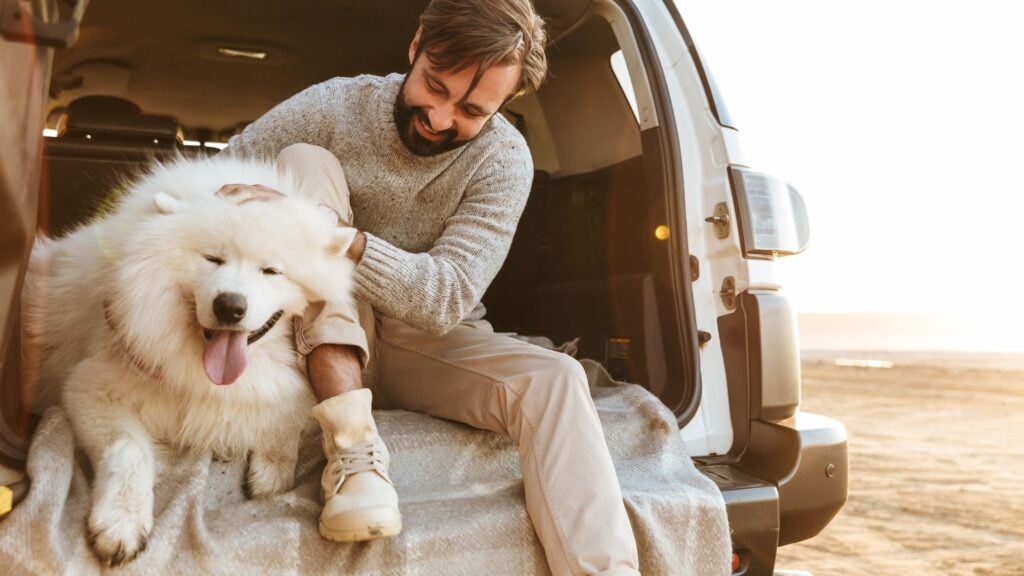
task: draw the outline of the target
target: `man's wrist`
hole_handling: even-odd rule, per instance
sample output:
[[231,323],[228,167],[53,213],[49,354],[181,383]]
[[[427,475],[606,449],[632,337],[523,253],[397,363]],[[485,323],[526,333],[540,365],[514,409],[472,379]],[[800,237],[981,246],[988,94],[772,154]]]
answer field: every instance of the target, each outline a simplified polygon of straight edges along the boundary
[[347,252],[348,257],[358,264],[361,261],[367,242],[365,234],[362,232],[357,230],[354,238]]

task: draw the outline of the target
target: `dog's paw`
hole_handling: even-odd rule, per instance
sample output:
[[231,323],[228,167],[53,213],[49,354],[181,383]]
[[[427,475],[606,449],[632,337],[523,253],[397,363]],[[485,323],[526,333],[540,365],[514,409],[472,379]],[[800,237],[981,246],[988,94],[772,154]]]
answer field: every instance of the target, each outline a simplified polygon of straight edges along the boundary
[[282,455],[263,452],[251,452],[249,455],[244,490],[247,497],[252,498],[258,498],[284,492],[292,488],[294,484],[295,458]]
[[152,515],[145,513],[131,513],[123,510],[94,508],[89,518],[89,543],[99,560],[109,566],[116,566],[134,559],[146,548],[148,537],[152,527]]

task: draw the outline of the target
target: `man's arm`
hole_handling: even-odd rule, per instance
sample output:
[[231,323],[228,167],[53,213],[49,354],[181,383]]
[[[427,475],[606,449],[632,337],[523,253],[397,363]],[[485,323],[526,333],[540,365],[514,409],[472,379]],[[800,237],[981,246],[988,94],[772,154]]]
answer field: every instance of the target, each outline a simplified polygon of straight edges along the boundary
[[409,253],[371,234],[365,234],[366,242],[356,274],[356,296],[369,302],[382,313],[434,334],[443,334],[459,323],[476,305],[504,262],[529,193],[533,175],[532,161],[524,141],[504,141],[472,179],[461,202],[453,215],[447,219],[444,232],[427,253]]

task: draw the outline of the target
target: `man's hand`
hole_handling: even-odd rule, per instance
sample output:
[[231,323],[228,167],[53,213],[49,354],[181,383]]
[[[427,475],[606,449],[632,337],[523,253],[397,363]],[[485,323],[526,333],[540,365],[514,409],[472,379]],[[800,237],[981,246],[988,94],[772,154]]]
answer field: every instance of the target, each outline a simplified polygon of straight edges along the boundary
[[347,256],[357,263],[359,263],[365,250],[366,242],[366,237],[361,231],[357,231],[352,243],[347,252]]
[[260,184],[225,184],[215,194],[236,201],[239,205],[249,201],[268,201],[285,196],[280,192]]

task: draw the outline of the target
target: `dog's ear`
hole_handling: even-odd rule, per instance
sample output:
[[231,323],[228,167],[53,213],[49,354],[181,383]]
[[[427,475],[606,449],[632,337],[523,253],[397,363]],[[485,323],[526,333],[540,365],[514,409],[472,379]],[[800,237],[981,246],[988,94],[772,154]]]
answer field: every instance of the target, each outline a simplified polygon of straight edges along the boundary
[[168,194],[163,192],[157,192],[154,197],[154,202],[155,206],[160,213],[169,214],[176,212],[180,204],[179,200]]
[[327,251],[328,255],[342,254],[346,253],[354,240],[357,232],[356,228],[348,227],[337,227],[331,230],[331,239]]

